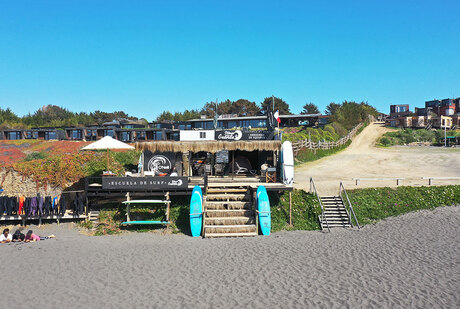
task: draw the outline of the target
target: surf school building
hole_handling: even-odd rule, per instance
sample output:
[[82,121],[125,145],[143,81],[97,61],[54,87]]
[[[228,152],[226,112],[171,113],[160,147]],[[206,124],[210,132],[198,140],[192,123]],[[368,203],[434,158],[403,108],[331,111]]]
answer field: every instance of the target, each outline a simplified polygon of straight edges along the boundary
[[262,183],[267,186],[267,190],[292,190],[292,186],[282,183],[282,171],[280,167],[280,157],[281,143],[274,131],[210,130],[181,130],[179,141],[155,141],[135,142],[135,148],[142,151],[141,159],[137,171],[127,172],[125,177],[117,177],[87,178],[86,189],[89,195],[120,195],[129,191],[134,192],[164,192],[169,191],[173,194],[189,194],[195,185],[205,185],[205,183],[236,183],[255,186]]

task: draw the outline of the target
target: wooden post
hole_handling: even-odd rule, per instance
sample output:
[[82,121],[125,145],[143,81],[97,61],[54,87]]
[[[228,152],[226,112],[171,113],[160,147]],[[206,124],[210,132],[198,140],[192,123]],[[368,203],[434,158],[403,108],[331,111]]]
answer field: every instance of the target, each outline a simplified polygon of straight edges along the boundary
[[[127,204],[127,222],[131,221],[130,220],[130,203],[128,203]],[[129,191],[126,195],[127,199],[128,202],[130,201],[130,196]]]
[[235,170],[234,172],[235,166],[235,161],[234,163],[235,157],[235,150],[233,150],[232,153],[232,181],[234,180],[234,176]]
[[258,211],[258,207],[257,192],[255,191],[253,191],[253,206],[255,217],[255,221],[257,233],[258,235],[259,227],[259,222],[258,218],[259,216]]
[[165,195],[165,199],[167,202],[166,218],[166,222],[167,220],[169,223],[170,219],[169,220],[170,216],[170,194],[168,190]]
[[292,226],[292,191],[289,191],[289,225]]

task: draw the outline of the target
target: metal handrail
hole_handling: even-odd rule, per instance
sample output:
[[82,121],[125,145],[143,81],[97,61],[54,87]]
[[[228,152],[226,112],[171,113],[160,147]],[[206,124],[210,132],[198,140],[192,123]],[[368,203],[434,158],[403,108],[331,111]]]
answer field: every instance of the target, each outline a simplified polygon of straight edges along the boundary
[[327,228],[330,233],[330,230],[328,222],[326,216],[325,218],[324,208],[322,204],[321,200],[317,192],[316,187],[314,183],[312,176],[310,179],[310,193],[312,193],[312,188],[314,189],[314,193],[317,197],[322,211],[321,215],[321,219],[322,223],[324,220],[326,223]]
[[[347,193],[345,188],[342,182],[340,182],[339,194],[343,201],[342,192],[346,193],[345,194],[345,196],[349,206],[350,210],[350,211],[353,215],[355,221],[358,228],[359,230],[360,228],[360,227],[356,216],[354,210]],[[346,210],[348,215],[350,219],[350,223],[353,227],[352,219],[346,207],[344,202],[345,211]]]

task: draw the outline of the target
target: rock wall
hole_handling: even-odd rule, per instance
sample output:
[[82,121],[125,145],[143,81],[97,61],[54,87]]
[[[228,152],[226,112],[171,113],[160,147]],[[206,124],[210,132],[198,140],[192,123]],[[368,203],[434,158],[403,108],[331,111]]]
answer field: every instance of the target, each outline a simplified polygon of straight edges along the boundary
[[21,195],[27,197],[32,197],[39,193],[43,196],[49,195],[53,196],[57,196],[61,194],[62,190],[60,187],[53,187],[48,185],[46,189],[42,186],[38,187],[37,191],[37,184],[31,179],[23,176],[17,172],[11,169],[8,170],[4,168],[0,171],[0,185],[4,191],[1,195]]

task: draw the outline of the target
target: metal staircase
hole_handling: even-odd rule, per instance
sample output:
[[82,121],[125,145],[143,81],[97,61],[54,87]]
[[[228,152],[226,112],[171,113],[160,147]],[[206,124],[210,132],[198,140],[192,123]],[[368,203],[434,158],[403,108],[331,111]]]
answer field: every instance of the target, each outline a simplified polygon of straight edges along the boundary
[[320,215],[320,220],[321,228],[324,229],[327,227],[332,228],[341,227],[345,228],[352,227],[350,219],[342,199],[340,196],[322,196],[321,199],[324,209],[324,216],[327,220],[327,226],[326,224],[326,220],[322,220]]
[[205,238],[212,237],[231,237],[254,236],[258,235],[258,232],[254,202],[249,188],[241,186],[227,186],[218,185],[208,187],[204,200],[204,208],[203,235]]
[[313,179],[310,177],[310,193],[316,195],[321,208],[321,215],[318,216],[320,224],[322,230],[326,229],[330,232],[330,228],[335,228],[339,227],[344,228],[350,228],[354,226],[352,220],[353,218],[358,230],[360,227],[347,193],[341,181],[340,184],[338,196],[324,196],[320,197],[317,192]]

